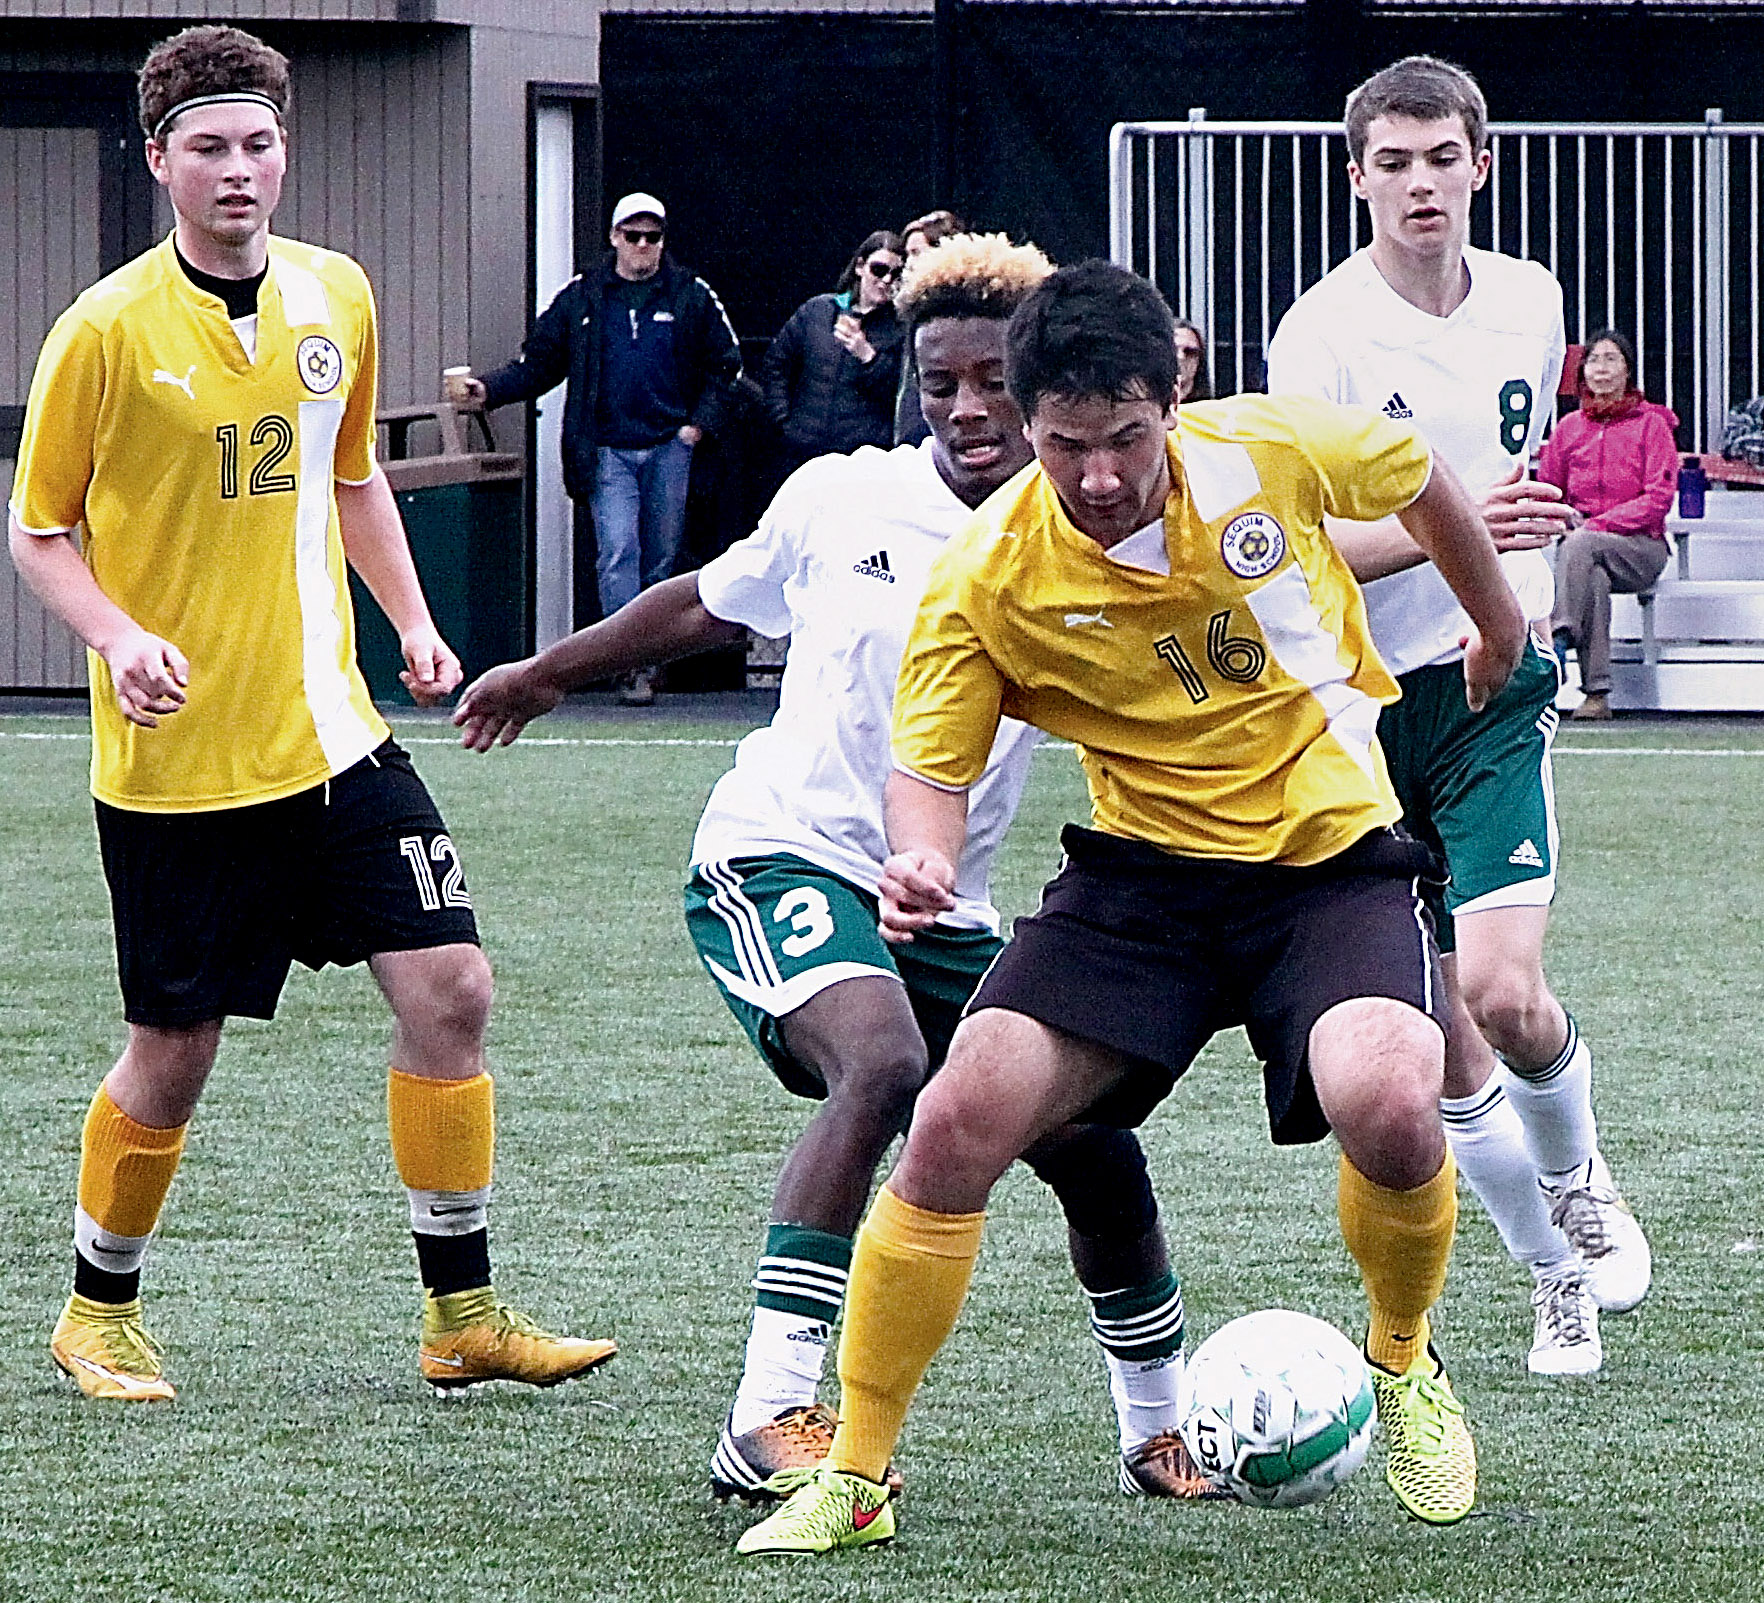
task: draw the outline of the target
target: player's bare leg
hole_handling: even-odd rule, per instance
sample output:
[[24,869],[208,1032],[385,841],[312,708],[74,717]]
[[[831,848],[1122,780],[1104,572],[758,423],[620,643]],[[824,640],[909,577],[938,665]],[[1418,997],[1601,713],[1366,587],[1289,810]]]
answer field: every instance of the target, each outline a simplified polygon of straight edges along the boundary
[[1554,1218],[1584,1261],[1586,1284],[1600,1308],[1616,1313],[1635,1307],[1646,1294],[1651,1278],[1651,1257],[1646,1238],[1620,1196],[1599,1147],[1591,1093],[1591,1050],[1547,985],[1542,960],[1549,908],[1512,906],[1460,915],[1455,921],[1459,980],[1468,1012],[1505,1064],[1504,1088],[1524,1128],[1525,1141]]
[[877,975],[845,979],[822,991],[780,1021],[784,1041],[792,1056],[819,1075],[828,1095],[790,1151],[779,1174],[772,1201],[772,1217],[849,1238],[860,1223],[877,1166],[889,1143],[905,1128],[928,1071],[926,1049],[905,988],[893,978]]
[[395,1015],[388,1099],[394,1160],[408,1192],[412,1230],[425,1289],[420,1369],[425,1379],[442,1391],[500,1378],[547,1386],[581,1375],[614,1355],[614,1343],[555,1336],[498,1300],[492,1287],[487,1226],[494,1152],[494,1090],[484,1059],[484,1039],[494,992],[490,966],[477,945],[457,943],[432,948],[376,954],[369,964]]

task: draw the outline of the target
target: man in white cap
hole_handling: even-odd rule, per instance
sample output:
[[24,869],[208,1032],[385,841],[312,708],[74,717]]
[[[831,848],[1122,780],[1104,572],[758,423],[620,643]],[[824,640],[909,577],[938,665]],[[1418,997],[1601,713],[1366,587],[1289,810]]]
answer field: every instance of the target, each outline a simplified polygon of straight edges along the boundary
[[[654,195],[638,191],[622,197],[612,209],[609,252],[597,269],[574,276],[538,319],[517,358],[468,385],[469,393],[491,408],[540,395],[567,381],[562,443],[565,486],[572,499],[589,501],[593,519],[599,612],[607,616],[671,573],[683,530],[692,449],[706,433],[714,433],[741,365],[737,340],[721,302],[705,282],[665,252],[666,209]],[[635,705],[653,701],[653,681],[646,670],[624,681],[622,697]]]

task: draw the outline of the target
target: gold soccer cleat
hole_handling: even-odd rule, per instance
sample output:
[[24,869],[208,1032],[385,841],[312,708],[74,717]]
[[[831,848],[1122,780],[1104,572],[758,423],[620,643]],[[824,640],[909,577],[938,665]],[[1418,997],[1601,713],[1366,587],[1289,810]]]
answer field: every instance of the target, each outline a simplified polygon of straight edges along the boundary
[[163,1375],[158,1347],[142,1326],[140,1299],[121,1304],[97,1303],[77,1294],[70,1296],[48,1343],[54,1363],[74,1380],[86,1397],[136,1402],[173,1400],[176,1391]]
[[611,1340],[587,1340],[553,1334],[497,1299],[492,1288],[486,1287],[425,1299],[419,1366],[424,1379],[443,1393],[491,1380],[507,1380],[547,1388],[587,1373],[615,1356],[618,1347]]

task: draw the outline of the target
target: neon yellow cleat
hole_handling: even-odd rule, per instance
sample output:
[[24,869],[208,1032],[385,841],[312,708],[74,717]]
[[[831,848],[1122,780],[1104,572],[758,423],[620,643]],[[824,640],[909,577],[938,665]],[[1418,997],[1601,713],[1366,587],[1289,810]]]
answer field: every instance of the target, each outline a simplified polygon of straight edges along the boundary
[[509,1380],[546,1388],[586,1373],[615,1356],[616,1344],[609,1340],[587,1340],[550,1334],[525,1315],[498,1301],[492,1288],[487,1287],[425,1299],[420,1357],[422,1377],[438,1390],[448,1391],[491,1380]]
[[104,1304],[75,1294],[70,1296],[48,1343],[54,1363],[75,1381],[86,1397],[136,1402],[173,1400],[176,1391],[163,1375],[159,1349],[142,1325],[140,1299],[121,1304]]
[[895,1536],[894,1509],[887,1487],[850,1473],[823,1467],[784,1471],[768,1484],[776,1494],[790,1494],[777,1511],[745,1532],[736,1544],[737,1554],[818,1554],[885,1543]]
[[1399,1502],[1412,1516],[1429,1524],[1451,1524],[1463,1519],[1474,1505],[1477,1476],[1475,1446],[1460,1405],[1432,1345],[1400,1377],[1369,1362],[1380,1418],[1387,1438],[1387,1480]]

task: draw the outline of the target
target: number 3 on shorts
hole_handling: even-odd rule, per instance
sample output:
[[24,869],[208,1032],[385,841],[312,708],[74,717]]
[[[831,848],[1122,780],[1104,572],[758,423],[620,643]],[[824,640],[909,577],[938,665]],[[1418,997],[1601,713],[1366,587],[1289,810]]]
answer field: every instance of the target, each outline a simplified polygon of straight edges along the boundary
[[772,915],[773,923],[788,923],[794,933],[780,941],[780,949],[785,956],[796,958],[813,951],[825,943],[835,932],[829,901],[825,894],[813,887],[799,886],[779,898]]

